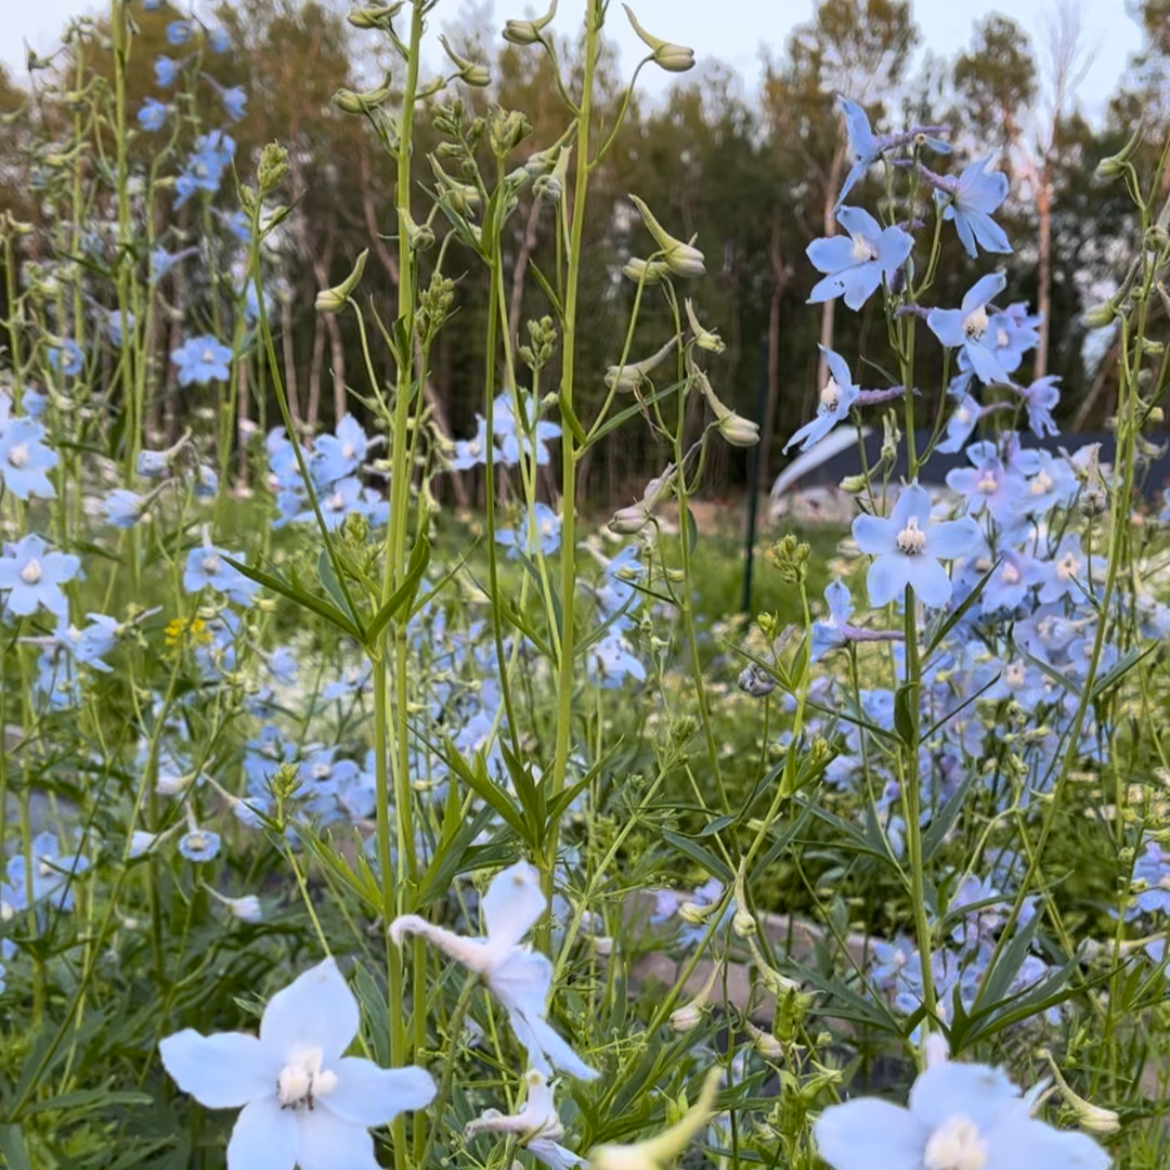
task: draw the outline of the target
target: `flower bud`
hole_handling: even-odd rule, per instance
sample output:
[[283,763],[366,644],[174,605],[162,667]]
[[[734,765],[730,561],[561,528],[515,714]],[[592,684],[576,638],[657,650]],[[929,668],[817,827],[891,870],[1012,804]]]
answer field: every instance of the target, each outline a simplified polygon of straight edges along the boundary
[[701,349],[718,354],[723,352],[726,348],[725,344],[718,334],[704,329],[698,322],[691,298],[686,298],[685,303],[685,309],[691,329],[695,336],[696,345]]
[[485,88],[491,85],[491,77],[490,70],[485,66],[463,57],[454,51],[445,35],[440,35],[439,40],[445,52],[458,71],[459,78],[468,86],[478,88]]
[[1118,307],[1114,301],[1110,300],[1091,308],[1084,313],[1082,317],[1083,322],[1087,329],[1093,330],[1107,327],[1112,324],[1118,315]]
[[628,18],[636,34],[652,51],[651,60],[665,71],[679,73],[690,70],[695,64],[693,49],[667,42],[650,34],[641,26],[632,10],[627,5],[623,4]]
[[672,273],[680,277],[689,278],[704,275],[703,253],[689,243],[685,243],[669,235],[656,220],[645,203],[638,197],[631,194],[630,199],[635,205],[662,252],[662,259]]
[[1113,179],[1125,173],[1133,156],[1141,145],[1144,127],[1140,121],[1138,126],[1122,150],[1116,154],[1101,160],[1095,171],[1096,176],[1105,179]]
[[545,16],[535,21],[526,21],[508,20],[502,34],[504,39],[510,43],[521,46],[528,46],[543,42],[542,30],[554,19],[557,8],[557,0],[553,0],[552,4]]
[[771,676],[755,663],[750,663],[739,675],[737,683],[740,690],[755,698],[763,698],[775,690],[777,683]]
[[732,411],[718,420],[717,427],[719,432],[730,445],[740,447],[751,447],[760,441],[759,424],[746,419]]
[[405,5],[406,0],[398,0],[394,4],[352,9],[348,15],[347,20],[353,27],[365,30],[379,29],[385,31],[391,31],[393,18],[397,16]]
[[368,254],[368,249],[361,252],[350,274],[340,285],[319,292],[315,302],[315,311],[325,313],[336,313],[344,309],[362,277]]
[[275,143],[269,143],[263,149],[258,167],[257,174],[261,196],[267,195],[277,188],[287,175],[290,168],[288,150]]
[[622,269],[623,274],[634,283],[641,283],[647,286],[659,284],[664,277],[668,275],[670,270],[667,264],[661,260],[649,261],[637,258],[631,258]]
[[760,1030],[749,1021],[745,1021],[744,1026],[748,1036],[752,1039],[753,1045],[759,1053],[767,1059],[776,1060],[782,1058],[784,1050],[783,1046],[774,1034]]
[[612,366],[608,368],[604,380],[608,389],[622,392],[631,392],[637,390],[647,378],[663,361],[675,346],[675,342],[672,338],[658,352],[641,362],[622,366]]
[[489,143],[494,154],[499,158],[504,158],[522,141],[532,133],[532,127],[525,116],[518,111],[504,111],[496,108],[488,119],[488,131]]

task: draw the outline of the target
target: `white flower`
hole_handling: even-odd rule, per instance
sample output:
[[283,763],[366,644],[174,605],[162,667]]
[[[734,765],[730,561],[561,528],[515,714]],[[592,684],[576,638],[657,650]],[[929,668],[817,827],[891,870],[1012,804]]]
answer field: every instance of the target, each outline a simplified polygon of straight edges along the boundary
[[523,1107],[517,1114],[507,1115],[495,1109],[488,1109],[476,1120],[467,1125],[465,1132],[469,1138],[481,1133],[512,1133],[540,1161],[554,1170],[566,1170],[584,1164],[584,1159],[558,1144],[565,1131],[554,1105],[553,1094],[546,1077],[534,1068],[526,1074],[527,1096]]
[[406,934],[419,934],[483,979],[506,1009],[514,1029],[533,1066],[548,1077],[555,1067],[583,1079],[593,1079],[598,1073],[586,1065],[546,1020],[547,1002],[554,970],[548,958],[519,943],[544,912],[547,904],[539,884],[539,875],[533,866],[522,861],[496,875],[481,903],[486,930],[486,939],[465,938],[414,915],[400,916],[390,926],[390,938],[398,945]]
[[309,970],[271,998],[262,1017],[259,1037],[237,1032],[204,1036],[190,1028],[160,1041],[162,1063],[181,1089],[209,1108],[241,1108],[227,1151],[227,1170],[335,1170],[377,1170],[369,1127],[388,1123],[402,1111],[424,1108],[436,1094],[430,1075],[417,1066],[387,1071],[362,1058],[342,1056],[359,1029],[359,1006],[331,958]]

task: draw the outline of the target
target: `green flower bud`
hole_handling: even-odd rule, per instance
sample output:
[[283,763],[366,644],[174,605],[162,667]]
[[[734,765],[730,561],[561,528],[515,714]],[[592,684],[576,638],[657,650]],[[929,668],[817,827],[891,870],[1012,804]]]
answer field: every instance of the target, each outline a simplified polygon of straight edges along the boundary
[[545,16],[535,21],[524,21],[508,20],[502,34],[504,39],[510,43],[521,46],[528,46],[543,42],[542,30],[554,19],[557,8],[557,0],[553,0],[552,4]]
[[491,77],[490,70],[485,66],[465,58],[455,52],[445,36],[440,35],[439,40],[448,57],[456,67],[459,72],[460,80],[470,87],[485,88],[491,84]]
[[261,197],[267,195],[277,188],[287,175],[290,168],[288,150],[275,143],[270,143],[263,148],[257,173]]
[[623,4],[628,18],[636,34],[652,51],[651,60],[665,71],[679,73],[690,70],[695,64],[694,51],[687,47],[667,42],[650,34],[641,26],[629,5]]
[[405,6],[406,0],[398,0],[394,4],[359,8],[353,9],[348,15],[347,20],[353,27],[365,30],[375,29],[385,31],[392,31],[392,21]]
[[1144,128],[1140,121],[1138,126],[1125,146],[1120,152],[1101,160],[1094,173],[1100,178],[1111,179],[1122,176],[1130,165],[1130,161],[1140,146]]
[[663,278],[669,275],[670,269],[666,263],[658,260],[648,261],[638,258],[631,258],[622,269],[623,275],[635,283],[641,283],[646,286],[658,285]]
[[368,255],[368,248],[360,254],[349,276],[340,285],[319,292],[315,302],[315,311],[325,313],[336,313],[344,309],[362,277]]
[[685,309],[691,329],[695,336],[696,345],[700,348],[718,354],[725,350],[725,344],[717,333],[705,330],[699,323],[695,314],[691,298],[686,298],[685,303]]
[[669,235],[656,220],[645,203],[638,196],[630,195],[631,200],[635,205],[662,252],[662,259],[672,273],[681,277],[696,277],[704,274],[703,253],[696,248]]

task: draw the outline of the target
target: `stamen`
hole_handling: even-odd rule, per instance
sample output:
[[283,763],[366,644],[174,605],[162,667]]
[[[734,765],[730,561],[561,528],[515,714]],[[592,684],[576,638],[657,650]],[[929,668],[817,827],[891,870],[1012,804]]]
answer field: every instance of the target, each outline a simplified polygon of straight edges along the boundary
[[896,540],[897,549],[906,555],[919,555],[923,553],[926,547],[926,533],[920,529],[918,518],[912,515],[905,528],[898,533]]

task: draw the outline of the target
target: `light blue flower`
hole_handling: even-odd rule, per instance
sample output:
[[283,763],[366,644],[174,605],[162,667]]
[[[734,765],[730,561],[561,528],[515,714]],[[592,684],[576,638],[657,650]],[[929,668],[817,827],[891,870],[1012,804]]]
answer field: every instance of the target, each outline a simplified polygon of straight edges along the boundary
[[1013,612],[1023,604],[1030,589],[1042,582],[1046,575],[1044,566],[1033,557],[1008,549],[1001,552],[1001,560],[991,572],[980,599],[983,614],[993,614],[1002,610]]
[[1055,437],[1059,433],[1051,412],[1060,401],[1060,392],[1056,385],[1061,381],[1059,376],[1049,375],[1033,381],[1028,387],[1020,391],[1028,417],[1030,429],[1037,438],[1043,438],[1047,435]]
[[[45,830],[33,839],[29,850],[32,864],[30,881],[25,865],[24,853],[15,854],[8,862],[6,871],[8,883],[2,896],[4,901],[19,909],[46,900],[56,909],[71,910],[73,905],[72,884],[78,875],[88,869],[90,862],[79,854],[63,855],[60,851],[56,835]],[[31,900],[27,896],[31,885]]]
[[990,455],[979,460],[975,467],[952,469],[946,476],[946,485],[966,498],[970,515],[978,515],[986,508],[999,523],[1007,523],[1012,517],[1017,501],[1024,495],[1026,488],[1022,477],[1016,473],[1007,471],[998,457]]
[[854,384],[849,368],[843,359],[833,351],[821,346],[831,375],[821,391],[816,416],[796,432],[785,445],[784,452],[800,441],[800,451],[808,451],[825,437],[837,424],[847,418],[851,407],[861,393],[859,385]]
[[[337,529],[348,515],[353,514],[371,516],[371,509],[360,480],[354,476],[349,476],[331,485],[327,492],[319,498],[318,503],[324,523],[331,530]],[[304,509],[297,518],[301,522],[310,522],[316,519],[311,509]]]
[[846,644],[847,638],[844,630],[853,612],[853,605],[849,588],[838,577],[824,589],[824,596],[829,612],[829,618],[815,621],[812,626],[810,654],[812,660],[817,661],[822,655],[830,650]]
[[83,368],[83,355],[79,346],[70,339],[66,339],[60,347],[53,347],[49,349],[48,354],[49,365],[54,370],[67,377],[72,377],[80,374]]
[[1000,172],[986,172],[991,160],[990,156],[969,164],[958,179],[944,180],[944,185],[935,191],[935,199],[943,208],[942,215],[944,220],[953,220],[961,242],[971,257],[976,257],[979,245],[988,252],[1009,254],[1012,250],[1006,233],[990,216],[1002,204],[1008,193],[1008,177]]
[[369,443],[365,431],[353,416],[346,414],[338,424],[335,435],[327,434],[320,435],[316,440],[314,457],[311,467],[315,481],[323,487],[353,474],[358,470],[365,456]]
[[1079,1133],[1061,1132],[1031,1117],[1037,1092],[1021,1095],[1004,1073],[992,1067],[944,1062],[927,1069],[911,1088],[908,1109],[874,1098],[861,1097],[826,1109],[813,1127],[818,1152],[833,1170],[873,1170],[878,1166],[908,1170],[964,1170],[981,1166],[989,1170],[1107,1170],[1111,1159],[1091,1138]]
[[190,42],[193,34],[193,28],[190,21],[182,20],[171,21],[166,27],[167,42],[173,46],[181,46]]
[[527,456],[535,455],[537,465],[547,465],[552,458],[546,442],[561,436],[560,425],[539,419],[539,405],[535,403],[530,395],[519,395],[519,401],[522,417],[518,422],[513,412],[512,395],[506,391],[496,397],[493,406],[493,429],[495,437],[502,441],[499,451],[499,458],[502,463],[511,466],[519,463],[522,451]]
[[174,205],[177,210],[197,191],[201,190],[214,194],[218,189],[223,173],[235,154],[236,145],[233,139],[221,130],[216,130],[195,140],[195,149],[177,179],[175,185],[178,196]]
[[810,260],[819,271],[829,274],[815,285],[809,296],[809,303],[820,303],[844,295],[845,304],[851,309],[858,310],[881,284],[883,276],[891,282],[896,272],[907,260],[913,248],[913,238],[898,226],[883,228],[866,210],[850,207],[840,207],[836,217],[848,233],[849,239],[839,236],[817,239],[806,250]]
[[605,635],[590,645],[586,653],[587,672],[595,684],[606,689],[617,689],[629,680],[644,682],[646,677],[645,669],[641,662],[632,652],[622,633],[611,628]]
[[149,132],[154,132],[159,130],[165,125],[168,109],[166,105],[151,97],[147,97],[137,116],[138,123],[143,129]]
[[217,26],[207,29],[207,42],[212,52],[216,54],[223,54],[231,48],[231,40],[229,35],[223,27]]
[[[977,425],[982,413],[979,403],[968,393],[963,393],[958,403],[948,419],[945,438],[937,444],[936,451],[940,453],[954,454],[961,450],[967,442]],[[969,382],[970,375],[959,375],[965,383]]]
[[201,863],[213,860],[218,854],[221,843],[221,837],[214,832],[196,827],[184,834],[179,843],[179,851],[186,858],[195,863]]
[[952,583],[940,562],[970,555],[980,550],[982,539],[977,523],[970,517],[938,523],[931,522],[931,503],[929,495],[915,480],[900,496],[888,519],[864,514],[853,521],[853,536],[860,550],[875,557],[868,571],[867,586],[871,604],[877,608],[901,597],[907,585],[912,587],[916,597],[926,605],[935,608],[945,606],[952,597]]
[[487,434],[486,420],[477,413],[477,434],[471,439],[455,441],[454,452],[448,463],[451,471],[464,471],[486,463],[489,441]]
[[232,121],[240,121],[245,115],[245,107],[247,100],[247,94],[243,86],[236,86],[231,88],[223,90],[220,95],[226,115]]
[[1006,286],[1006,276],[1001,272],[982,277],[964,296],[960,309],[946,310],[936,308],[930,311],[926,323],[945,347],[960,349],[960,359],[964,355],[977,376],[986,383],[1010,384],[1011,379],[993,353],[996,336],[988,336],[991,320],[987,310],[988,305]]
[[48,551],[48,546],[40,537],[31,534],[14,543],[6,543],[0,562],[0,593],[7,593],[4,605],[10,613],[19,616],[31,615],[41,607],[64,619],[68,614],[68,602],[60,586],[76,577],[81,562],[75,555]]
[[163,55],[156,59],[154,66],[156,83],[160,88],[168,88],[174,84],[178,73],[179,63],[167,56]]
[[229,366],[232,356],[232,350],[209,335],[189,339],[179,348],[171,352],[171,359],[179,368],[179,385],[186,386],[192,383],[205,384],[213,380],[227,381],[229,374]]
[[508,548],[510,558],[514,559],[522,553],[531,555],[538,547],[544,556],[550,556],[559,549],[561,540],[561,516],[546,504],[538,502],[534,505],[532,513],[526,516],[523,532],[519,535],[513,530],[504,529],[496,531],[496,542]]
[[1107,564],[1104,559],[1096,556],[1089,557],[1084,553],[1079,535],[1070,532],[1065,534],[1046,567],[1047,579],[1040,589],[1039,600],[1043,605],[1054,602],[1065,596],[1078,603],[1094,590],[1090,586],[1090,576],[1094,587],[1098,589],[1103,585]]
[[109,524],[119,529],[128,530],[136,526],[145,514],[145,498],[127,489],[115,489],[105,499],[102,504],[102,510]]
[[0,432],[0,483],[19,500],[27,500],[32,496],[48,499],[56,498],[55,490],[46,473],[57,466],[58,458],[56,453],[42,443],[46,429],[40,424],[27,418],[17,418],[8,422]]
[[528,1053],[530,1065],[548,1077],[555,1067],[581,1079],[596,1079],[597,1072],[586,1065],[547,1021],[547,1000],[552,985],[553,967],[548,958],[521,945],[521,941],[548,908],[535,867],[521,861],[497,874],[480,904],[487,938],[468,938],[432,924],[417,915],[400,916],[390,924],[390,938],[400,946],[405,935],[420,935],[482,979],[506,1010],[517,1037]]
[[370,1127],[387,1124],[403,1111],[425,1108],[436,1094],[433,1080],[422,1068],[382,1069],[364,1058],[343,1056],[357,1034],[360,1021],[359,1005],[331,958],[304,973],[270,1000],[260,1022],[259,1037],[237,1032],[205,1036],[190,1028],[161,1040],[159,1051],[164,1067],[180,1088],[210,1109],[242,1108],[227,1149],[227,1170],[286,1170],[332,1166],[372,1168],[376,1166]]
[[191,593],[197,593],[206,586],[223,593],[238,604],[247,605],[257,590],[257,583],[244,575],[227,563],[224,558],[228,555],[218,548],[208,545],[195,548],[189,552],[183,579],[184,588]]

